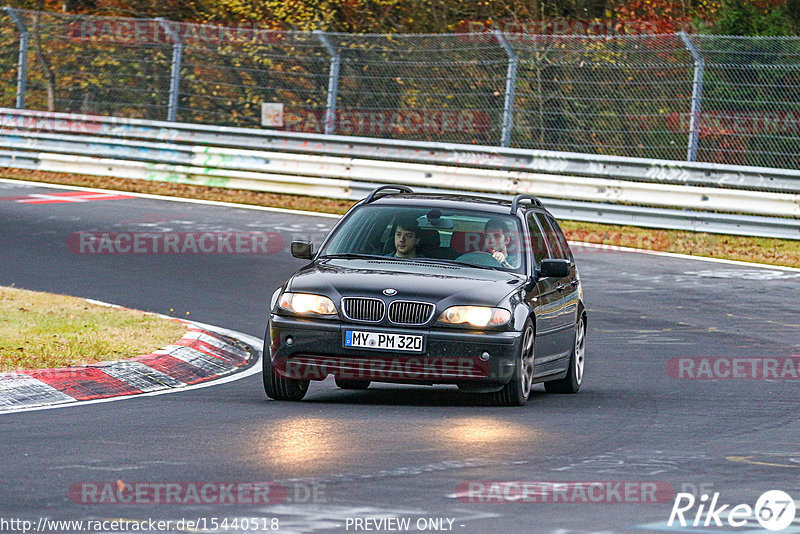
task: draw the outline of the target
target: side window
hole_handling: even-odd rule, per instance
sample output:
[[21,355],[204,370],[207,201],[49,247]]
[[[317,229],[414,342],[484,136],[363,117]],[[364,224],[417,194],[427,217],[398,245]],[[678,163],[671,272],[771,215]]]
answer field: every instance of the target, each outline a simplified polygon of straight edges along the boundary
[[562,231],[556,220],[551,216],[547,214],[546,218],[553,230],[554,235],[560,247],[565,253],[565,258],[570,260],[570,262],[574,262],[574,258],[568,244],[567,240]]
[[548,222],[543,213],[537,213],[536,216],[543,229],[550,251],[550,257],[554,259],[569,259],[566,253],[563,249],[554,229]]
[[535,263],[535,267],[538,267],[542,259],[547,258],[549,254],[547,244],[542,230],[533,213],[528,213],[527,220],[530,236],[530,250]]

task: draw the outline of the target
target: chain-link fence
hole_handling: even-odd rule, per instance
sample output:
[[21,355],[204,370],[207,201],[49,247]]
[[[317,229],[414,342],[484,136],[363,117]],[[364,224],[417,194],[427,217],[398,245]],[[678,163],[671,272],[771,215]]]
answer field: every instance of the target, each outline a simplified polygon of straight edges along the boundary
[[665,159],[800,168],[800,37],[774,38],[709,36],[681,34],[597,37],[495,33],[416,35],[363,35],[269,30],[250,26],[225,27],[171,22],[161,20],[90,17],[8,9],[0,15],[1,106],[262,128],[262,103],[283,105],[282,130],[532,148]]

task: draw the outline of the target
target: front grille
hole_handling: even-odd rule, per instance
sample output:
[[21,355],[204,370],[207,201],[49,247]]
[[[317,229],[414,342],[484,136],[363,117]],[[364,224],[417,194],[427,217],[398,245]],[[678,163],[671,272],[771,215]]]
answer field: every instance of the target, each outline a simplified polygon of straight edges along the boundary
[[391,303],[389,307],[389,320],[394,323],[399,324],[417,325],[425,323],[429,321],[434,311],[434,305],[430,303],[398,300]]
[[378,322],[383,318],[385,308],[385,304],[382,300],[374,298],[350,297],[346,297],[342,299],[344,315],[350,319],[359,321]]

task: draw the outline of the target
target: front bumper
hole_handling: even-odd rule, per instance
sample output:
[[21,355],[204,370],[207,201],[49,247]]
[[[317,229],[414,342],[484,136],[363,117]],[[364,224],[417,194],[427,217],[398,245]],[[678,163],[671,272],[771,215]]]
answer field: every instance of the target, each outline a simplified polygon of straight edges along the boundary
[[[273,370],[285,378],[321,380],[330,375],[345,379],[424,384],[464,384],[470,387],[498,388],[508,383],[512,376],[521,341],[521,333],[504,331],[478,332],[452,328],[415,329],[344,323],[333,321],[300,319],[272,314],[267,334],[265,356],[271,358]],[[373,332],[424,335],[424,350],[420,353],[344,347],[344,333],[346,329]],[[488,360],[480,356],[488,352]]]

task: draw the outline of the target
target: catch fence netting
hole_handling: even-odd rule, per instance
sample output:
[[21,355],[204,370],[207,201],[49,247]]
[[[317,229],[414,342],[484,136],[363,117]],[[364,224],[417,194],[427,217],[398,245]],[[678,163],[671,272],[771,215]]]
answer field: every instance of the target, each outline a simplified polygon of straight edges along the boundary
[[375,35],[288,31],[252,26],[203,25],[148,19],[93,17],[8,9],[0,14],[0,62],[3,80],[0,105],[13,108],[19,101],[20,40],[27,31],[24,108],[304,132],[554,150],[582,153],[792,168],[800,168],[800,37],[734,37],[691,34],[591,36],[491,33],[418,35],[402,34]]

